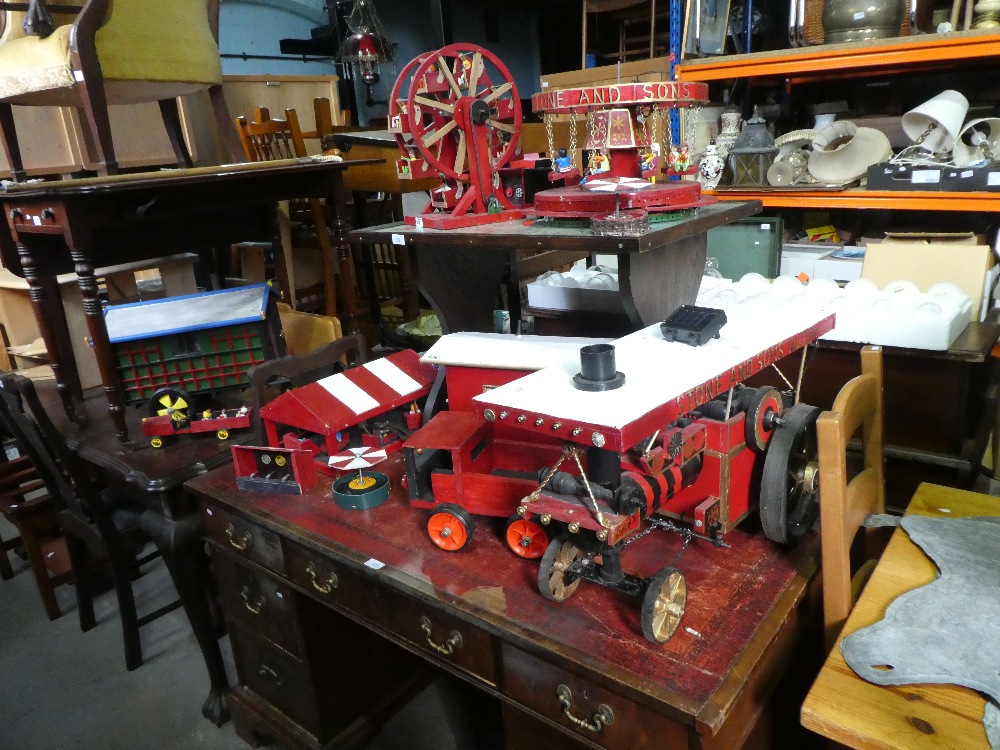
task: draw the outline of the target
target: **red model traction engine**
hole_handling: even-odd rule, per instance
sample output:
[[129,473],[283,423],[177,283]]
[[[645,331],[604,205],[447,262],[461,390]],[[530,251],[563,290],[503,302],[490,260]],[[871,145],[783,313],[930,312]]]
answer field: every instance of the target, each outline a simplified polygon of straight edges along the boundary
[[[678,342],[676,331],[663,323],[611,343],[582,348],[579,362],[545,368],[480,393],[472,401],[473,412],[442,412],[404,444],[409,496],[413,506],[432,509],[427,525],[429,537],[442,549],[458,551],[473,537],[473,513],[508,518],[504,534],[509,547],[520,556],[541,558],[538,577],[541,594],[553,601],[565,601],[584,579],[641,599],[643,635],[655,642],[665,642],[678,626],[686,598],[684,574],[670,564],[648,580],[624,573],[620,554],[644,526],[661,527],[720,543],[720,538],[758,508],[766,536],[779,543],[795,542],[810,528],[818,513],[814,423],[820,412],[770,388],[744,388],[739,382],[810,343],[833,326],[832,315],[792,322],[772,315],[706,346],[689,347]],[[693,523],[693,531],[662,518],[663,514]],[[616,370],[616,349],[625,371]],[[752,501],[759,485],[759,506]]]

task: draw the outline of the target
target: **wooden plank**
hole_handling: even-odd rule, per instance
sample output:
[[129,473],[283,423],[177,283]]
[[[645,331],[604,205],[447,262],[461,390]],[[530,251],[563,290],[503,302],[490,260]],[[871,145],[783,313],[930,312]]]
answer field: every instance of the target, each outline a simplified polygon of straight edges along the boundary
[[[937,568],[902,529],[897,529],[803,705],[801,715],[802,724],[817,733],[850,747],[883,750],[913,750],[921,748],[984,749],[989,747],[982,722],[985,699],[970,689],[947,685],[910,685],[895,687],[882,687],[864,681],[849,668],[840,652],[840,642],[848,634],[881,620],[888,605],[902,593],[927,584],[938,578]],[[999,514],[1000,502],[997,497],[929,484],[921,484],[907,510],[907,514],[941,517],[961,517]]]

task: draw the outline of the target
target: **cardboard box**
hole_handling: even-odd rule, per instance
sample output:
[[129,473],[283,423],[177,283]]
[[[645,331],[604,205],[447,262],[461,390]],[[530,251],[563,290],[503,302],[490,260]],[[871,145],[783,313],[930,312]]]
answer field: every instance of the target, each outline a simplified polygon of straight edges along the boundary
[[840,283],[844,283],[861,278],[864,260],[862,257],[852,258],[841,258],[828,254],[816,259],[813,279],[830,279]]
[[645,59],[612,65],[607,65],[540,76],[540,86],[542,92],[552,89],[572,88],[590,85],[610,85],[620,83],[670,81],[670,58],[665,56],[649,59]]
[[783,276],[790,276],[799,277],[804,274],[805,282],[815,277],[815,265],[818,260],[841,246],[830,243],[821,243],[816,245],[805,243],[787,243],[782,246],[780,258],[779,273]]
[[981,312],[986,313],[982,302],[985,294],[992,290],[986,288],[991,278],[990,272],[997,261],[992,249],[986,245],[945,242],[905,242],[895,240],[867,245],[862,273],[862,277],[872,280],[880,289],[894,281],[907,280],[913,282],[924,293],[933,285],[942,282],[955,283],[972,301],[971,320],[981,320]]
[[529,306],[546,309],[575,310],[616,313],[624,313],[624,308],[619,291],[611,290],[556,286],[534,283],[528,283],[527,288]]
[[985,244],[985,237],[971,232],[886,232],[882,242],[891,243],[897,243],[942,244],[979,245]]
[[868,167],[866,189],[871,190],[900,191],[941,191],[944,167],[932,167],[901,165],[889,163],[882,163]]

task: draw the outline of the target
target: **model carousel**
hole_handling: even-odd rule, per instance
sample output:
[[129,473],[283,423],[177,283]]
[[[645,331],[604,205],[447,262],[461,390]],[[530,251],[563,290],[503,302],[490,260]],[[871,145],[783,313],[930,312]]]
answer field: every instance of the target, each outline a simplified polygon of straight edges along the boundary
[[568,116],[570,125],[570,159],[576,159],[576,136],[579,120],[586,123],[585,150],[589,152],[587,168],[581,172],[574,163],[568,170],[563,166],[557,176],[577,183],[536,194],[531,214],[552,219],[588,219],[597,234],[631,235],[645,233],[650,223],[683,219],[700,207],[715,202],[715,197],[702,196],[699,182],[672,180],[668,177],[693,173],[687,144],[674,145],[670,114],[671,109],[700,107],[708,98],[708,86],[700,83],[653,82],[622,84],[549,91],[532,96],[532,111],[544,113],[550,153],[555,153],[552,122],[557,116]]

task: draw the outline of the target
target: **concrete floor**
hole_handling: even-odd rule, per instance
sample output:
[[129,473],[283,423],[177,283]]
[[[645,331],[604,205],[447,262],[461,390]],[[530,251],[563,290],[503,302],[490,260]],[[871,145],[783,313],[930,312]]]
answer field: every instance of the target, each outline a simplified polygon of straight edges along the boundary
[[[217,729],[200,714],[208,689],[208,676],[183,610],[177,610],[141,628],[145,663],[132,673],[126,672],[116,600],[112,591],[104,592],[95,603],[97,626],[87,633],[80,632],[72,586],[57,587],[57,596],[65,614],[54,622],[48,622],[27,563],[11,554],[16,576],[0,583],[0,750],[246,750],[249,746],[235,734],[231,722]],[[366,750],[487,750],[501,746],[498,707],[487,707],[488,721],[482,721],[482,705],[468,702],[470,691],[454,678],[442,677],[433,683],[381,729],[380,734]],[[136,583],[137,601],[140,614],[177,597],[162,560],[147,565],[148,572]],[[228,637],[221,641],[231,682],[234,676]],[[13,536],[13,528],[0,517],[0,533],[5,539]]]

